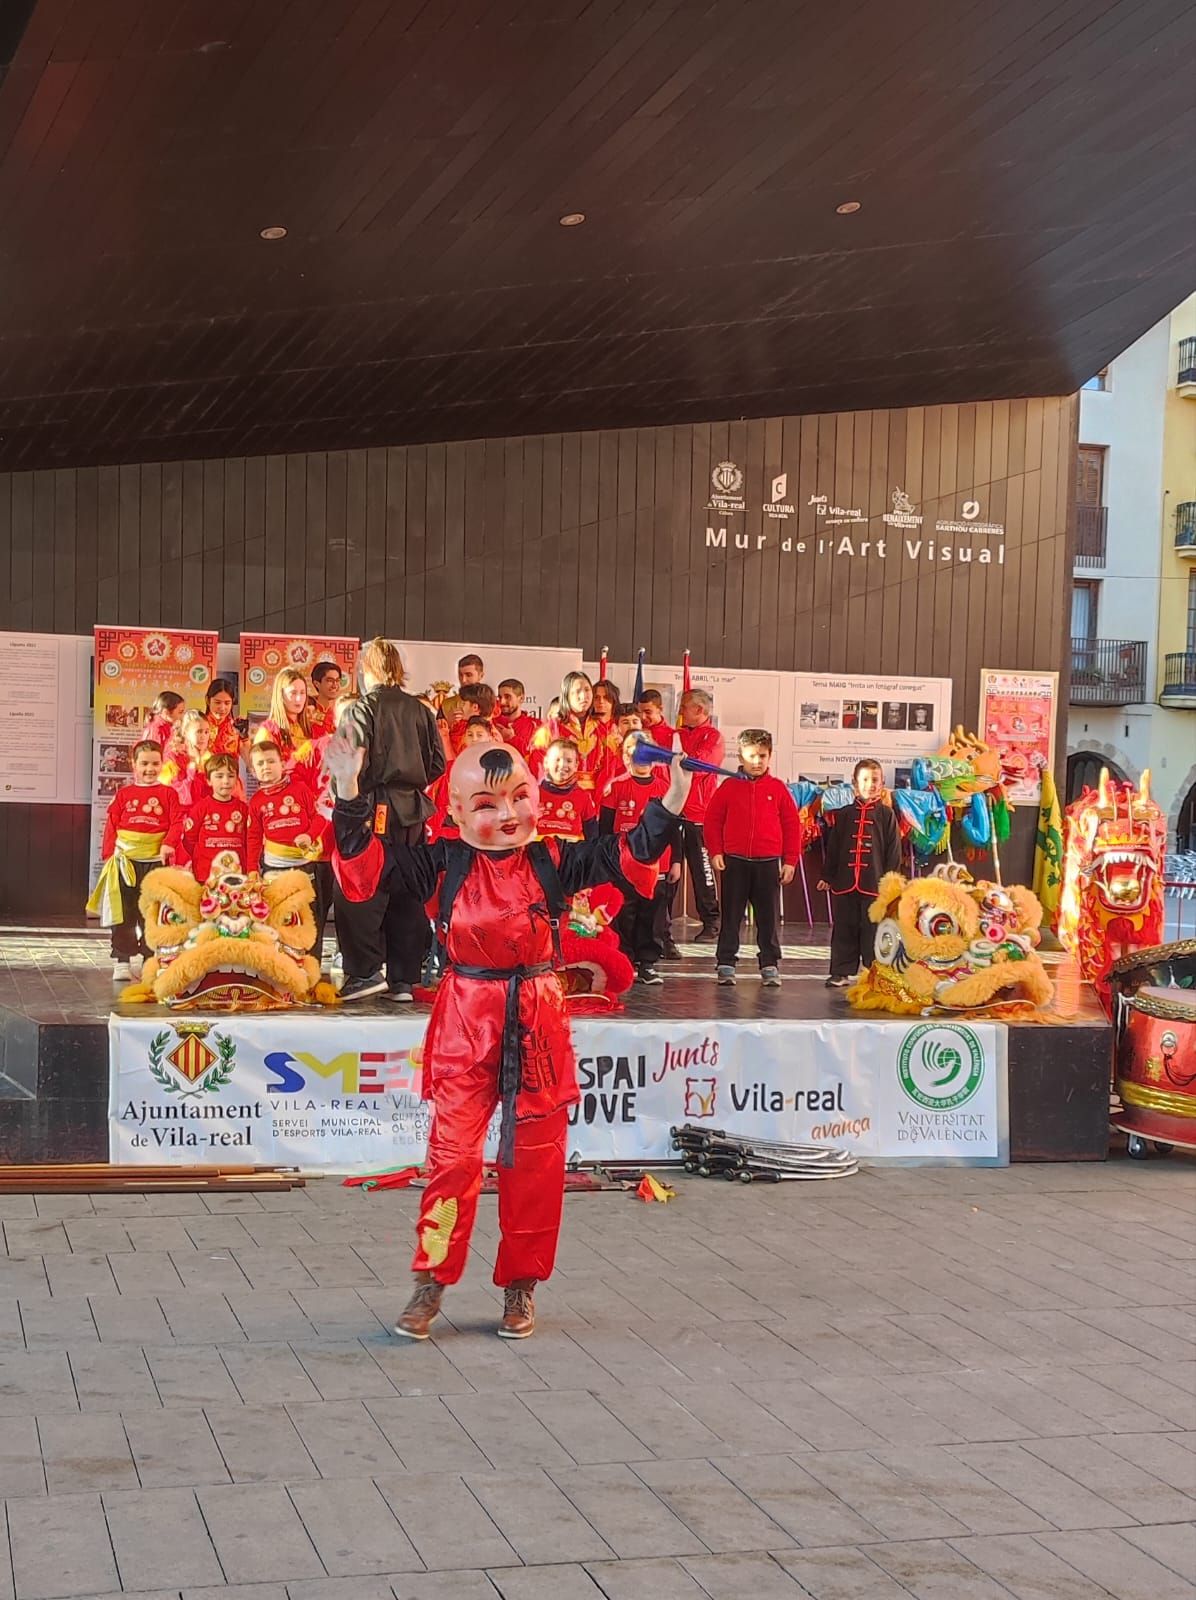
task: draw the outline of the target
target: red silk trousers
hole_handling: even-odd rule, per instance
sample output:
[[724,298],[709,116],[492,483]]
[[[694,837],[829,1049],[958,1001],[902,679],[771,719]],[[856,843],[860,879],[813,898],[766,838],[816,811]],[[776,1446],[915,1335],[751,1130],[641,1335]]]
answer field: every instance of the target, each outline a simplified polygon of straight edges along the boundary
[[[426,1158],[429,1180],[422,1197],[413,1270],[429,1272],[441,1284],[455,1284],[464,1272],[481,1187],[485,1134],[498,1102],[497,1071],[493,1065],[479,1064],[436,1080],[433,1117]],[[498,1169],[498,1213],[501,1238],[492,1280],[502,1288],[521,1280],[544,1281],[553,1271],[563,1205],[568,1109],[563,1106],[544,1118],[520,1121],[516,1124],[513,1167]]]

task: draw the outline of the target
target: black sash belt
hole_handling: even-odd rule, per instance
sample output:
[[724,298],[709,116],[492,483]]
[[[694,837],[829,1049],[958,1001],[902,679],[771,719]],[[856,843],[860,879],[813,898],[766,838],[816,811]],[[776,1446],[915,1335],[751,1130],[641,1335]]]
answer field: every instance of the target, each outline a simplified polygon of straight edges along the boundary
[[523,982],[552,971],[552,962],[501,969],[451,963],[450,970],[458,976],[467,979],[505,981],[506,988],[499,1077],[499,1091],[502,1110],[498,1162],[501,1167],[511,1168],[514,1162],[514,1148],[516,1101],[522,1082],[522,1052],[519,1007],[520,988]]

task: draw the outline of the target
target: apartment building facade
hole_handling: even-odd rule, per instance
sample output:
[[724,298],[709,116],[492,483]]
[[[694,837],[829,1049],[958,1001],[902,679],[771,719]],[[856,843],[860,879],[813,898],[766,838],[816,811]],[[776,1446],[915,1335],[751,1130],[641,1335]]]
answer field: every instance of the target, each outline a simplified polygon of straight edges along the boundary
[[1076,485],[1076,550],[1072,592],[1072,671],[1067,743],[1069,799],[1095,781],[1101,765],[1134,782],[1149,767],[1153,793],[1167,814],[1171,850],[1196,850],[1196,294],[1192,295],[1086,385],[1081,395]]

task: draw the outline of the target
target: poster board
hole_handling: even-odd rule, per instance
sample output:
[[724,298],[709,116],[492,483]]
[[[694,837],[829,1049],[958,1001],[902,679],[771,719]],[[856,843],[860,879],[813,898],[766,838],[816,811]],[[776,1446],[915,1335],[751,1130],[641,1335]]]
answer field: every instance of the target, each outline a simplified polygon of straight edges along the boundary
[[484,682],[496,690],[503,678],[514,677],[525,685],[524,711],[540,719],[546,717],[549,703],[558,694],[565,673],[582,667],[580,647],[564,648],[462,643],[458,642],[393,640],[401,652],[405,673],[405,687],[413,694],[424,695],[435,682],[446,682],[455,688],[457,683],[457,661],[466,654],[478,654],[484,662]]
[[93,645],[92,637],[19,632],[0,632],[0,682],[5,688],[0,700],[0,747],[4,752],[3,770],[0,774],[0,803],[77,805],[89,803],[92,792],[92,742],[93,736],[91,668]]
[[239,650],[240,687],[239,714],[249,719],[251,733],[268,714],[274,682],[278,672],[287,667],[297,668],[309,678],[312,670],[321,662],[332,661],[338,665],[344,678],[354,683],[360,644],[356,637],[243,632],[240,637]]
[[942,747],[951,729],[952,679],[801,673],[793,675],[792,777],[850,780],[855,762],[868,756],[880,761],[888,787],[906,780],[913,757],[935,753]]
[[981,669],[979,737],[1000,754],[1008,799],[1014,804],[1041,801],[1043,772],[1051,767],[1055,747],[1059,672],[1020,672],[992,669]]
[[156,695],[169,689],[181,695],[188,709],[204,709],[206,687],[216,674],[218,641],[216,631],[128,627],[97,627],[94,631],[94,672],[92,800],[89,888],[94,887],[100,868],[100,850],[108,806],[115,791],[129,780],[131,747],[138,741]]

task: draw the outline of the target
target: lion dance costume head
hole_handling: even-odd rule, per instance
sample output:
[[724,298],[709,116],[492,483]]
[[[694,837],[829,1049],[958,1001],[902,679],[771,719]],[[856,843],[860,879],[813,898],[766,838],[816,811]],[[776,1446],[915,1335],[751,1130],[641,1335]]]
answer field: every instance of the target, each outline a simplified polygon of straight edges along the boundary
[[846,993],[852,1006],[916,1015],[931,1010],[966,1011],[1015,1001],[1045,1008],[1055,993],[1036,948],[1043,910],[1031,890],[973,881],[961,867],[942,867],[930,876],[908,880],[899,873],[885,873],[869,915],[877,925],[875,961]]
[[1077,960],[1084,978],[1094,986],[1107,1012],[1112,1010],[1108,971],[1124,955],[1161,944],[1164,929],[1163,862],[1166,846],[1166,821],[1160,809],[1150,796],[1150,771],[1144,772],[1140,784],[1117,783],[1102,769],[1097,790],[1088,790],[1067,809],[1059,929],[1060,939]]
[[146,939],[153,953],[144,965],[141,984],[123,992],[124,1000],[163,1003],[182,1010],[248,1011],[279,1009],[310,1000],[326,1000],[317,959],[310,953],[316,942],[312,883],[305,871],[289,870],[263,878],[238,872],[214,873],[208,884],[200,885],[187,871],[163,866],[145,875],[140,900]]

